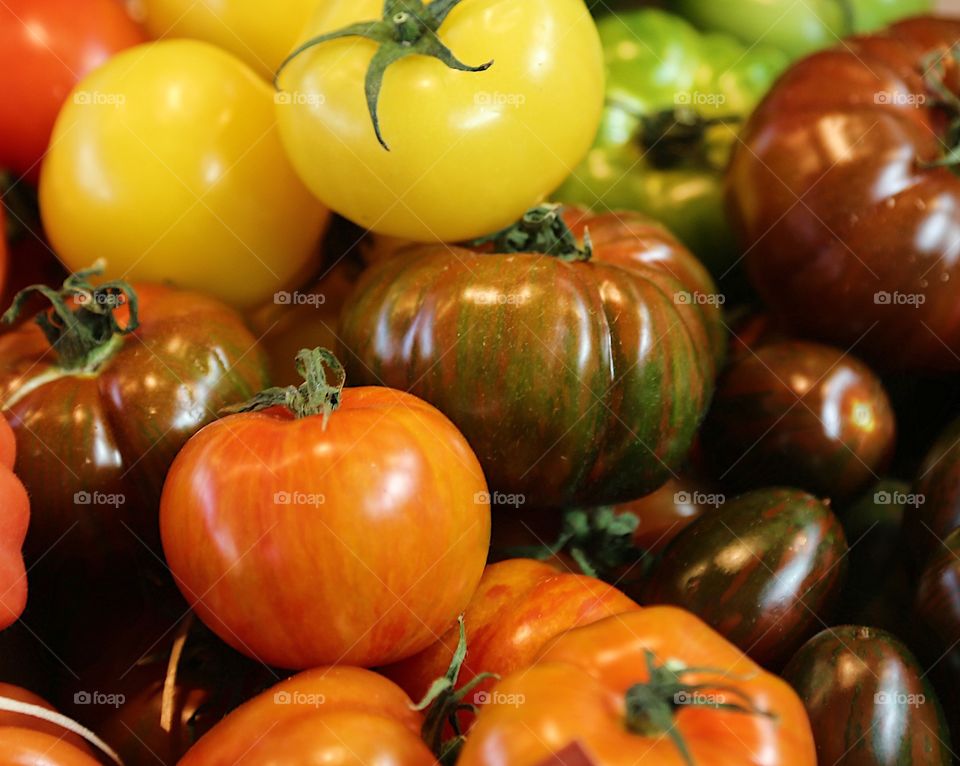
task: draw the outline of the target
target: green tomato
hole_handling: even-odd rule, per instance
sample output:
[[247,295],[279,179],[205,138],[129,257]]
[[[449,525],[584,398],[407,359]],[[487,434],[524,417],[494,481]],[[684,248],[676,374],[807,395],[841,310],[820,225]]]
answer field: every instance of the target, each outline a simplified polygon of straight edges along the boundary
[[788,62],[784,53],[761,45],[748,49],[729,35],[703,34],[681,18],[656,9],[643,9],[598,20],[607,71],[606,106],[594,147],[554,196],[560,201],[585,205],[598,212],[621,209],[638,210],[660,220],[700,257],[715,276],[722,279],[736,259],[736,247],[723,210],[722,175],[739,126]]
[[781,49],[794,59],[833,44],[849,34],[873,31],[897,19],[930,11],[932,0],[804,0],[800,2],[793,0],[672,0],[673,8],[702,29],[729,33],[747,44],[760,43]]

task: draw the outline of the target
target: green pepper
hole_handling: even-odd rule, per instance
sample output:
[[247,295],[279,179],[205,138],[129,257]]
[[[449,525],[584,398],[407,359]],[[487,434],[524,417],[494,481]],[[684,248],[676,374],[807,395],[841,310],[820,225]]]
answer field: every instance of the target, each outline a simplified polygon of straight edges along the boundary
[[794,59],[833,44],[850,34],[874,31],[904,17],[928,12],[933,4],[930,0],[789,0],[671,0],[672,8],[702,29],[729,33],[746,44],[762,43],[784,51]]
[[748,49],[729,35],[701,33],[680,17],[653,8],[606,16],[598,20],[607,71],[607,104],[593,148],[555,195],[558,201],[583,204],[599,211],[629,209],[641,211],[663,222],[722,280],[738,252],[723,209],[722,176],[738,128],[787,63],[787,57],[779,50],[758,46]]

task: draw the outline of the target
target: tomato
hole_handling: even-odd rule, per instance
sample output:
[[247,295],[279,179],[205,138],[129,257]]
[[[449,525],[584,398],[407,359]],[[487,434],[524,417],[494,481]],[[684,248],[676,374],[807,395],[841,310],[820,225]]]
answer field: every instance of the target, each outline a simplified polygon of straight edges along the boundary
[[[529,666],[543,647],[553,638],[579,626],[638,608],[634,602],[615,588],[591,577],[562,572],[545,563],[528,559],[513,559],[488,565],[479,585],[465,612],[464,619],[468,651],[459,673],[457,688],[465,688],[481,673],[505,675]],[[397,683],[414,699],[421,700],[436,679],[444,675],[453,660],[458,641],[458,631],[455,626],[421,652],[381,671]],[[477,704],[487,697],[494,681],[488,680],[470,688],[471,694],[463,701],[468,704]]]
[[327,214],[295,176],[279,141],[269,86],[239,60],[209,44],[187,40],[171,40],[139,46],[116,56],[77,85],[57,120],[39,187],[42,219],[53,247],[70,269],[84,268],[101,257],[107,261],[107,276],[147,281],[168,281],[181,287],[202,290],[235,306],[248,307],[262,303],[278,290],[298,283],[313,266],[315,251]]
[[4,95],[0,110],[0,165],[35,184],[39,178],[41,162],[48,147],[56,116],[75,84],[119,51],[142,42],[145,36],[116,0],[5,0],[0,9],[0,90]]
[[[50,735],[77,749],[82,752],[89,753],[89,748],[85,740],[75,733],[67,730],[53,722],[31,715],[9,711],[0,711],[0,732],[9,727],[16,727],[22,729],[29,729]],[[0,698],[39,707],[54,712],[58,712],[51,704],[38,695],[24,688],[0,682]]]
[[939,436],[929,450],[919,468],[913,493],[915,501],[914,506],[904,517],[905,541],[908,553],[916,568],[920,570],[934,553],[942,550],[941,542],[951,531],[960,526],[960,419],[950,424]]
[[162,286],[110,283],[94,289],[84,272],[68,279],[61,291],[46,294],[55,307],[0,338],[0,402],[17,438],[16,470],[31,497],[32,515],[26,551],[35,562],[55,545],[57,554],[45,562],[44,568],[80,565],[73,574],[103,571],[116,578],[121,559],[157,540],[156,516],[163,479],[174,456],[189,436],[216,416],[217,409],[246,398],[265,383],[264,368],[253,338],[236,313],[211,298]]
[[554,763],[589,763],[598,766],[616,766],[647,762],[665,766],[774,765],[815,766],[816,758],[809,724],[799,699],[782,680],[766,672],[693,615],[671,607],[651,607],[608,618],[564,634],[544,649],[535,665],[506,677],[492,689],[489,705],[484,705],[458,762],[459,766],[543,766]]
[[144,16],[143,22],[150,35],[156,38],[188,37],[206,41],[222,47],[243,60],[265,78],[270,79],[283,59],[293,47],[317,4],[316,0],[282,0],[270,4],[268,12],[258,0],[204,0],[197,2],[190,0],[141,0]]
[[740,487],[754,487],[778,484],[797,487],[838,500],[848,500],[870,484],[887,465],[894,448],[895,418],[892,406],[880,380],[866,365],[839,349],[806,342],[790,341],[769,344],[735,362],[718,381],[714,402],[703,432],[704,452],[711,457],[721,481]]
[[[407,390],[435,405],[459,427],[477,453],[492,489],[511,504],[552,506],[589,505],[632,499],[659,486],[685,457],[709,398],[724,337],[712,281],[702,266],[664,229],[635,214],[592,216],[571,208],[561,216],[556,208],[542,207],[528,213],[518,226],[498,235],[486,249],[431,244],[415,246],[372,267],[364,274],[342,311],[340,335],[349,375],[355,384],[380,384]],[[588,228],[593,250],[579,244]]]
[[701,28],[720,31],[736,36],[747,45],[763,44],[776,47],[796,58],[835,44],[838,38],[851,34],[874,31],[899,18],[929,11],[933,4],[931,0],[806,0],[800,4],[784,0],[673,0],[673,6]]
[[633,543],[639,550],[658,554],[684,529],[698,518],[714,509],[721,496],[713,491],[703,483],[686,474],[671,478],[657,490],[640,498],[616,505],[614,510],[620,514],[630,513],[637,518],[638,523],[632,537]]
[[420,651],[453,622],[478,585],[488,550],[490,528],[489,497],[481,468],[465,439],[438,410],[408,394],[385,388],[363,387],[343,390],[343,369],[329,351],[318,349],[299,353],[297,365],[307,381],[298,388],[270,389],[251,401],[250,409],[215,422],[187,443],[170,470],[163,492],[160,519],[164,551],[177,584],[202,621],[235,649],[274,666],[297,668],[340,662],[368,666],[384,664]]
[[[279,76],[278,117],[282,138],[296,170],[321,201],[352,221],[375,231],[417,241],[456,241],[480,236],[509,224],[555,189],[588,149],[598,125],[603,99],[602,55],[596,29],[581,0],[477,0],[421,3],[372,0],[332,0],[322,3],[304,35],[309,46],[293,58]],[[365,39],[318,39],[353,24],[382,18],[377,33],[389,41],[380,46]],[[436,59],[451,56],[481,71],[460,71]],[[399,54],[404,60],[388,64]]]
[[842,585],[848,548],[841,524],[829,508],[808,494],[792,489],[763,489],[740,496],[692,523],[669,544],[652,573],[643,594],[643,603],[678,605],[695,613],[761,665],[776,669],[826,620]]
[[5,766],[101,766],[101,762],[93,756],[78,749],[57,736],[30,729],[14,727],[0,727],[0,765]]
[[895,766],[903,763],[947,766],[953,762],[949,745],[950,739],[935,692],[926,673],[906,646],[889,633],[867,627],[849,625],[827,628],[806,642],[784,669],[783,676],[798,692],[809,714],[817,749],[818,762],[823,764],[858,763]]
[[603,212],[613,209],[636,209],[661,221],[703,260],[718,278],[726,277],[739,253],[723,209],[722,176],[738,127],[788,62],[781,52],[762,46],[748,48],[724,35],[702,35],[681,18],[650,8],[607,15],[598,22],[607,67],[607,101],[594,146],[554,196],[558,200],[583,204]]
[[6,419],[0,416],[0,629],[7,627],[20,617],[26,604],[27,596],[27,579],[21,550],[26,536],[30,513],[30,501],[22,483],[13,472],[16,450],[14,433]]
[[960,20],[920,18],[898,23],[882,34],[850,40],[796,63],[777,82],[750,119],[733,154],[727,180],[730,212],[744,250],[748,275],[770,309],[797,332],[853,351],[879,368],[906,371],[960,369],[960,258],[956,257],[960,219],[960,181],[948,166],[953,142],[939,89],[959,91],[960,65],[949,52],[960,39]]
[[412,701],[393,683],[371,671],[345,666],[318,668],[301,673],[272,687],[234,711],[197,743],[177,766],[253,766],[264,763],[286,766],[309,763],[337,766],[376,764],[396,766],[436,766],[434,756],[420,738],[422,716],[414,710]]

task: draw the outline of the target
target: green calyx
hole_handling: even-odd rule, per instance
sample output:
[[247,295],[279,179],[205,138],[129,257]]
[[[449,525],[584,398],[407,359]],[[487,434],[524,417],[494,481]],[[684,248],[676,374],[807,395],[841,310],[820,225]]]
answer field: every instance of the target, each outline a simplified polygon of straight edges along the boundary
[[637,115],[640,125],[637,138],[644,150],[645,156],[652,166],[659,169],[667,169],[690,164],[709,165],[706,155],[707,137],[708,130],[716,125],[737,123],[739,118],[704,117],[697,110],[687,107],[679,107],[642,115]]
[[329,41],[349,37],[362,37],[376,43],[378,47],[366,73],[364,88],[367,104],[377,139],[383,148],[389,152],[389,148],[382,135],[378,113],[379,96],[385,71],[390,65],[410,55],[428,56],[438,60],[451,69],[467,72],[478,72],[486,70],[493,64],[492,60],[478,66],[463,64],[440,40],[437,32],[449,14],[462,0],[436,0],[428,4],[421,0],[385,0],[382,19],[356,23],[339,30],[311,38],[296,48],[281,64],[274,77],[274,84],[277,88],[280,76],[289,63],[306,50]]
[[592,254],[592,244],[589,236],[589,232],[585,232],[582,246],[564,221],[562,215],[563,205],[555,204],[541,204],[527,211],[518,222],[498,232],[472,241],[471,245],[481,245],[492,244],[493,252],[502,254],[519,253],[542,253],[566,261],[588,261]]
[[258,411],[279,406],[285,407],[298,419],[318,415],[323,416],[323,426],[325,430],[330,415],[339,407],[341,394],[346,380],[344,369],[334,354],[326,348],[300,349],[296,358],[296,370],[305,381],[298,386],[274,387],[263,390],[248,401],[222,409],[221,414],[233,414]]
[[[103,263],[98,263],[92,267],[69,275],[59,291],[42,284],[30,285],[16,294],[10,307],[3,315],[2,320],[9,325],[18,318],[27,300],[34,294],[42,295],[51,305],[50,309],[37,315],[35,320],[56,353],[59,368],[69,371],[93,371],[112,355],[123,336],[133,332],[139,327],[137,296],[130,284],[122,280],[111,281],[95,286],[88,279],[103,273]],[[118,324],[114,311],[127,304],[129,312],[125,327]]]
[[[466,633],[463,614],[458,618],[459,636],[458,643],[448,669],[444,675],[433,682],[422,699],[414,706],[415,710],[422,711],[429,708],[422,729],[422,737],[443,766],[453,766],[465,741],[465,735],[460,726],[458,715],[461,711],[476,712],[476,706],[463,701],[478,685],[489,679],[500,679],[495,673],[480,673],[458,689],[457,684],[467,652]],[[454,732],[454,737],[444,741],[444,727],[448,722]]]
[[946,148],[941,156],[935,160],[922,162],[921,166],[926,168],[939,167],[947,167],[957,173],[960,166],[960,98],[946,84],[946,69],[944,59],[950,56],[956,64],[960,64],[960,43],[954,43],[947,52],[936,51],[928,55],[921,63],[921,72],[924,83],[931,95],[935,104],[943,109],[950,118],[942,142]]
[[658,664],[656,657],[652,651],[646,650],[644,654],[649,678],[646,682],[635,684],[627,690],[625,702],[625,723],[628,730],[636,734],[647,737],[667,736],[673,741],[688,766],[696,766],[687,745],[674,720],[676,712],[687,707],[698,707],[774,718],[771,713],[759,709],[743,691],[732,685],[721,683],[690,683],[683,678],[691,674],[715,674],[728,679],[742,681],[750,679],[732,676],[721,669],[689,667],[670,661]]

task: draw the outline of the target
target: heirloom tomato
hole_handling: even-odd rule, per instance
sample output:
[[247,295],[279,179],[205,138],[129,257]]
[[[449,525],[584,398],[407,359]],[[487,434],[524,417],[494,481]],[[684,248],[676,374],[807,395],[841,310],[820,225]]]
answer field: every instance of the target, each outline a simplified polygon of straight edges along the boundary
[[952,763],[949,733],[945,724],[937,697],[924,669],[906,646],[889,633],[868,627],[847,625],[827,628],[805,643],[784,669],[783,677],[798,693],[808,712],[820,764],[888,766],[948,766]]
[[761,44],[773,46],[796,58],[836,43],[839,37],[876,30],[899,18],[929,11],[933,3],[929,0],[805,0],[799,3],[788,0],[671,0],[671,6],[701,28],[731,34],[750,46]]
[[892,406],[880,380],[869,368],[854,357],[832,347],[807,342],[791,341],[768,344],[734,362],[719,379],[714,401],[703,430],[704,453],[709,457],[721,481],[743,488],[777,484],[799,487],[834,500],[848,500],[877,478],[890,459],[894,448],[895,418]]
[[848,547],[841,524],[827,506],[800,490],[774,488],[754,491],[724,503],[714,511],[693,522],[671,541],[653,570],[643,594],[643,603],[678,605],[699,616],[758,663],[771,668],[779,667],[828,615],[842,584]]
[[7,420],[0,414],[0,629],[7,627],[19,618],[26,604],[27,594],[27,577],[23,562],[22,547],[27,531],[30,515],[30,505],[27,493],[22,483],[13,472],[16,452],[15,436]]
[[461,429],[480,459],[493,491],[522,496],[526,506],[592,505],[635,498],[660,486],[685,456],[708,403],[724,339],[713,283],[703,266],[663,228],[636,214],[590,216],[579,210],[544,206],[529,212],[520,223],[476,247],[425,244],[409,248],[367,270],[347,302],[341,318],[340,339],[353,383],[379,384],[407,390],[439,407]]
[[317,668],[298,674],[274,686],[246,703],[229,715],[201,739],[177,766],[257,766],[261,764],[322,764],[332,766],[436,766],[436,760],[419,735],[423,720],[410,699],[399,687],[376,673],[355,667],[336,666]]
[[557,200],[582,204],[602,212],[618,209],[636,209],[663,222],[720,277],[729,270],[738,253],[723,208],[722,177],[738,127],[788,62],[781,52],[761,46],[746,48],[728,35],[702,34],[684,20],[660,10],[649,8],[607,15],[598,22],[607,70],[606,99],[601,126],[592,149],[555,194]]
[[916,18],[898,23],[882,34],[848,39],[843,44],[801,60],[783,74],[750,118],[733,153],[727,177],[728,205],[744,251],[747,274],[769,307],[795,331],[851,350],[879,367],[906,371],[960,369],[960,180],[955,173],[955,145],[960,139],[960,64],[953,53],[960,38],[960,19]]
[[168,40],[139,46],[118,55],[79,83],[57,120],[41,178],[40,203],[43,223],[52,246],[70,269],[78,269],[105,258],[109,276],[146,281],[168,281],[180,287],[201,290],[236,306],[251,307],[304,278],[313,267],[317,245],[328,215],[298,180],[280,145],[270,87],[240,60],[212,45],[194,40]]
[[932,554],[941,550],[943,539],[960,525],[960,419],[948,426],[933,444],[919,468],[913,496],[915,503],[904,515],[904,527],[906,547],[917,568],[922,568]]
[[282,138],[297,172],[321,201],[353,222],[378,232],[419,241],[453,241],[480,236],[510,223],[553,191],[583,156],[594,137],[603,103],[602,55],[595,25],[581,0],[386,0],[330,0],[321,4],[300,45],[277,76],[277,111]]
[[59,736],[25,728],[0,726],[0,765],[5,766],[102,766],[102,762],[90,754],[70,744]]
[[0,107],[0,166],[35,184],[39,178],[41,163],[48,146],[56,117],[71,90],[79,80],[101,65],[117,52],[144,41],[143,33],[116,0],[5,0],[0,6],[0,91],[4,94]]
[[476,589],[488,551],[490,528],[489,496],[480,465],[463,436],[437,409],[409,394],[381,387],[343,388],[343,369],[330,352],[319,349],[298,354],[298,368],[306,380],[300,387],[269,389],[202,431],[187,443],[170,470],[163,492],[160,519],[164,551],[177,584],[202,621],[236,650],[275,666],[297,668],[340,662],[370,666],[392,662],[422,650],[451,625]]
[[802,704],[786,683],[764,670],[692,614],[672,607],[649,607],[608,618],[564,633],[542,651],[535,665],[508,676],[494,687],[468,738],[457,766],[545,766],[549,764],[588,764],[616,766],[650,762],[663,766],[716,766],[720,764],[816,766],[813,738]]
[[[32,730],[54,736],[84,753],[89,753],[89,748],[87,742],[77,734],[62,727],[55,722],[26,713],[0,709],[0,731],[8,727],[13,727]],[[41,708],[56,713],[56,709],[43,698],[27,689],[6,683],[0,682],[0,698],[5,702],[23,703]]]
[[265,371],[254,339],[235,312],[209,297],[162,286],[107,282],[95,288],[89,281],[94,270],[69,276],[60,292],[37,284],[22,291],[3,319],[10,322],[33,293],[40,293],[53,307],[0,338],[0,402],[17,438],[16,470],[31,498],[32,513],[25,551],[34,562],[56,545],[56,555],[46,565],[83,562],[82,572],[114,571],[122,557],[157,541],[157,512],[164,476],[177,451],[196,430],[216,417],[217,409],[248,397],[265,383]]
[[[574,628],[613,615],[639,608],[632,600],[610,585],[589,576],[562,572],[545,563],[529,559],[512,559],[488,565],[464,614],[464,625],[468,649],[457,680],[457,688],[468,687],[473,695],[463,701],[468,704],[484,699],[493,684],[493,679],[476,679],[482,674],[505,675],[529,666],[543,647],[549,640]],[[396,664],[384,668],[382,672],[397,683],[414,699],[423,699],[435,680],[443,676],[451,664],[458,644],[458,629],[454,627],[423,651]]]
[[143,11],[143,22],[148,32],[155,38],[171,38],[184,37],[202,40],[222,47],[241,59],[267,79],[272,79],[275,70],[297,41],[298,37],[318,4],[318,0],[282,0],[271,2],[268,9],[258,0],[140,0]]

